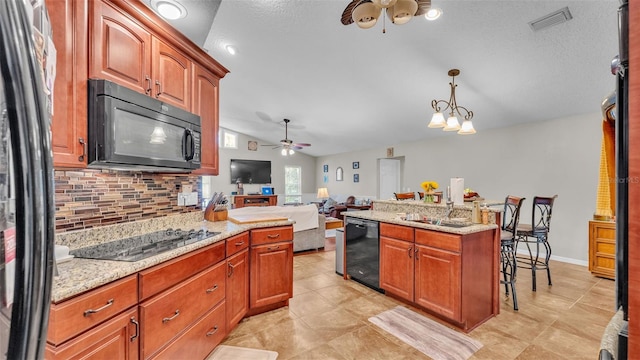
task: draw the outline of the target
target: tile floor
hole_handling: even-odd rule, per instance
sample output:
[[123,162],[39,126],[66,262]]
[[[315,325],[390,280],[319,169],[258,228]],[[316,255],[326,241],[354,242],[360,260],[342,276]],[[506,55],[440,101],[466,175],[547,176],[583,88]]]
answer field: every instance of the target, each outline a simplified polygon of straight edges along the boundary
[[[280,360],[301,359],[430,359],[369,322],[368,318],[401,303],[354,282],[344,280],[334,272],[334,250],[297,254],[294,258],[294,296],[287,307],[243,320],[224,340],[223,344],[278,351]],[[506,298],[501,287],[501,313],[467,334],[485,345],[470,359],[597,359],[601,335],[614,312],[614,281],[598,278],[591,275],[586,267],[553,261],[551,268],[554,286],[546,286],[546,273],[538,272],[538,292],[532,292],[530,270],[520,269],[516,286],[520,310],[514,312],[510,297]]]

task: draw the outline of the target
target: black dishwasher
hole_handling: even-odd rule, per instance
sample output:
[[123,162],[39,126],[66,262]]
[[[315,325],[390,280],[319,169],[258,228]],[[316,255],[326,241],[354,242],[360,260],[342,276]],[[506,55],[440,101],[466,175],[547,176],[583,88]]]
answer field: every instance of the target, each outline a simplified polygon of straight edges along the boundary
[[379,222],[376,221],[354,218],[346,216],[345,220],[346,266],[347,275],[352,279],[377,291],[383,292],[379,284]]

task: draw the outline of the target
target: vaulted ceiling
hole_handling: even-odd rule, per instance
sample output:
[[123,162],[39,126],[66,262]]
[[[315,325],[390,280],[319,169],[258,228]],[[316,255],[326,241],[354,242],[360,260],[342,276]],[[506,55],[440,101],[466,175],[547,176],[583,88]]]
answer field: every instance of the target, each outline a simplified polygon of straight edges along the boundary
[[[175,25],[208,51],[210,55],[231,71],[221,82],[220,103],[220,126],[264,140],[261,144],[275,143],[284,138],[283,118],[290,118],[289,139],[313,144],[301,152],[317,156],[388,146],[404,142],[421,141],[438,136],[448,136],[454,141],[464,141],[465,136],[426,127],[432,115],[431,102],[434,98],[448,100],[450,92],[448,70],[455,67],[462,72],[456,78],[458,103],[474,112],[473,122],[478,134],[493,128],[599,112],[602,99],[615,88],[615,80],[610,71],[611,60],[618,53],[617,15],[618,1],[506,0],[432,0],[432,6],[443,9],[443,15],[434,22],[418,16],[405,25],[393,25],[387,19],[384,34],[382,17],[372,29],[360,29],[354,24],[343,26],[339,19],[350,0],[226,0],[220,1],[178,0],[190,9],[186,21]],[[534,32],[527,23],[567,6],[572,20]],[[238,52],[231,56],[224,48],[233,45]],[[599,126],[597,120],[584,126]]]

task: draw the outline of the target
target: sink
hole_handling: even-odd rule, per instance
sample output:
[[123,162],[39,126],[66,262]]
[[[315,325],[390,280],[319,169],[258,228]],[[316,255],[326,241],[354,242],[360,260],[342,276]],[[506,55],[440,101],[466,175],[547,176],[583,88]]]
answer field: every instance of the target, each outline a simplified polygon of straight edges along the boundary
[[462,223],[458,222],[444,222],[439,225],[440,226],[442,226],[454,228],[461,228],[473,225],[473,223],[469,223],[465,222]]
[[451,221],[427,218],[425,219],[411,220],[407,220],[410,221],[417,222],[435,225],[437,226],[441,226],[455,228],[460,228],[467,227],[475,224],[471,223],[473,222],[463,221]]

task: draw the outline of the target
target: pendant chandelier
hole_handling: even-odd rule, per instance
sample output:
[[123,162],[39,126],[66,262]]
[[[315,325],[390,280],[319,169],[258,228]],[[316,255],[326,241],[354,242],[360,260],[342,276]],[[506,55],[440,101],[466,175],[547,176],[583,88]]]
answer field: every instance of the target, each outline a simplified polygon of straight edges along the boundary
[[[456,69],[450,69],[448,75],[452,77],[452,81],[449,83],[451,90],[449,101],[441,100],[432,100],[431,105],[435,112],[433,115],[428,127],[433,128],[443,128],[444,131],[456,131],[460,134],[464,135],[475,134],[476,132],[471,121],[474,113],[461,106],[458,106],[455,95],[455,89],[457,86],[455,83],[455,76],[459,75],[460,70]],[[448,111],[449,115],[446,122],[443,113]],[[458,116],[462,117],[464,120],[461,126],[459,122]],[[445,104],[446,106],[442,108]]]

